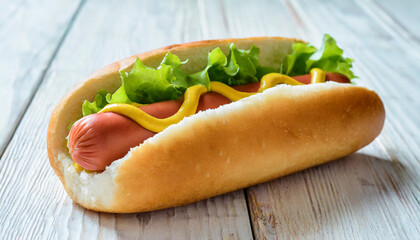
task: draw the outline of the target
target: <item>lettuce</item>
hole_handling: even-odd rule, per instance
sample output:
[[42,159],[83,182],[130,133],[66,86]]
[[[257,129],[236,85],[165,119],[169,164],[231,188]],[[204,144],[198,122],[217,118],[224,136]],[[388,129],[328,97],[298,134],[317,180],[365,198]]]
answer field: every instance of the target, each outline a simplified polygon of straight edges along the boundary
[[265,69],[259,66],[258,61],[259,49],[253,45],[249,50],[241,50],[236,48],[232,43],[227,58],[220,48],[216,48],[209,53],[207,66],[201,71],[196,73],[190,74],[185,73],[181,68],[187,61],[182,62],[177,56],[171,53],[166,54],[159,67],[155,69],[144,65],[141,61],[137,58],[130,72],[120,71],[122,85],[114,94],[107,93],[106,90],[100,90],[96,96],[93,102],[84,101],[82,109],[83,116],[99,112],[107,103],[130,103],[134,102],[144,104],[148,104],[163,101],[180,99],[187,88],[198,84],[203,85],[209,88],[211,81],[219,81],[231,86],[254,82],[258,81],[257,73],[258,69]]
[[182,84],[176,83],[176,79],[173,66],[161,63],[159,67],[156,69],[145,66],[139,59],[137,59],[130,73],[125,72],[124,70],[120,72],[122,81],[122,86],[112,95],[107,95],[107,100],[111,103],[126,103],[135,102],[148,104],[161,101],[179,99],[182,94]]
[[[234,44],[231,44],[229,54],[227,58],[223,54],[219,49],[219,57],[222,58],[223,56],[223,60],[217,63],[213,63],[212,66],[209,70],[209,76],[212,81],[218,81],[226,84],[232,86],[255,82],[257,82],[260,80],[256,77],[257,71],[259,53],[259,49],[253,44],[249,50],[241,50],[236,48]],[[209,63],[212,63],[211,57],[215,58],[210,53],[209,59]]]
[[[135,103],[148,104],[163,101],[180,99],[188,87],[196,85],[203,85],[209,88],[211,81],[218,81],[231,86],[257,82],[267,73],[278,72],[273,68],[260,65],[258,60],[260,49],[253,45],[247,50],[238,49],[232,42],[227,57],[220,48],[213,49],[208,55],[208,62],[204,69],[196,73],[188,74],[182,70],[182,66],[188,61],[181,61],[178,56],[171,53],[167,53],[157,69],[146,66],[137,58],[130,72],[120,71],[122,86],[112,94],[103,89],[98,92],[93,102],[84,101],[82,108],[83,116],[98,112],[106,105],[110,103]],[[317,49],[308,43],[299,42],[292,45],[292,52],[286,56],[280,68],[279,72],[291,76],[308,74],[311,69],[317,67],[329,72],[336,72],[345,75],[350,79],[355,78],[351,70],[353,60],[342,56],[343,50],[337,46],[336,41],[329,35],[325,33],[321,47]]]
[[102,90],[99,90],[95,97],[94,101],[92,103],[86,100],[84,102],[82,106],[82,110],[83,116],[84,116],[99,112],[103,107],[108,104],[108,101],[106,99],[106,95],[109,93],[104,89],[100,89]]
[[325,33],[322,44],[318,51],[317,51],[312,55],[310,57],[306,62],[306,71],[309,72],[313,68],[319,68],[325,71],[330,72],[340,73],[346,76],[350,79],[356,78],[351,70],[352,64],[354,60],[349,58],[345,58],[342,56],[343,50],[337,46],[336,41],[329,35]]
[[282,66],[280,72],[289,76],[294,76],[307,74],[306,69],[306,62],[310,57],[312,55],[317,51],[317,49],[307,43],[296,43],[292,45],[292,53],[286,56],[285,61]]
[[211,51],[208,56],[208,64],[202,71],[192,74],[188,77],[195,79],[201,79],[205,86],[209,86],[210,81],[218,81],[226,84],[232,86],[255,82],[259,81],[256,75],[257,74],[259,50],[254,44],[249,50],[243,50],[237,49],[235,45],[231,43],[229,54],[227,57],[219,47]]
[[336,41],[329,35],[325,33],[321,47],[318,50],[308,43],[297,43],[293,44],[292,49],[293,50],[291,54],[287,55],[284,63],[281,68],[280,72],[287,75],[292,76],[308,74],[311,68],[319,68],[325,71],[330,72],[340,73],[346,76],[350,79],[356,78],[351,70],[353,61],[352,59],[342,57],[343,50],[337,46]]

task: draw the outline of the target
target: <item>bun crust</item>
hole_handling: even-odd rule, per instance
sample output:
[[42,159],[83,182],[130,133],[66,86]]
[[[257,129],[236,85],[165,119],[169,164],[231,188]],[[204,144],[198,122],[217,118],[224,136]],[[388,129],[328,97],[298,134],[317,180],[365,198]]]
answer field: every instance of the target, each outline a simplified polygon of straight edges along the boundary
[[[298,40],[273,37],[261,37],[259,38],[212,40],[170,46],[128,58],[99,70],[80,83],[61,100],[51,116],[47,138],[48,152],[51,165],[63,184],[67,192],[74,201],[89,209],[107,212],[142,212],[182,205],[270,180],[342,157],[356,151],[371,142],[380,132],[383,126],[385,116],[383,104],[377,94],[367,89],[348,84],[328,83],[300,86],[277,86],[264,92],[221,107],[196,114],[166,129],[130,151],[125,158],[116,161],[101,174],[78,173],[71,164],[65,139],[69,131],[67,127],[71,122],[81,117],[81,105],[85,99],[92,100],[99,89],[105,88],[111,92],[120,86],[119,70],[130,70],[137,56],[147,65],[156,67],[168,51],[178,55],[182,60],[189,59],[189,63],[184,67],[187,72],[198,71],[206,65],[208,51],[218,46],[226,53],[231,42],[235,43],[238,48],[248,48],[253,44],[260,48],[260,61],[262,65],[278,67],[286,54],[291,51],[291,45]],[[107,185],[106,193],[98,190],[100,185]]]

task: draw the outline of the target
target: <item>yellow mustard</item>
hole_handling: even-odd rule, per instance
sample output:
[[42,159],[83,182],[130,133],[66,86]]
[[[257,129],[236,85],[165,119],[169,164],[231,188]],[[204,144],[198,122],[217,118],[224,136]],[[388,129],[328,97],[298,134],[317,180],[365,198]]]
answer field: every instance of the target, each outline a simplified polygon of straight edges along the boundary
[[161,132],[170,125],[175,124],[179,122],[185,117],[195,114],[196,110],[198,106],[199,98],[202,94],[207,92],[207,88],[202,85],[196,85],[187,89],[184,95],[184,101],[178,112],[170,117],[163,119],[156,118],[150,115],[139,109],[139,108],[129,104],[110,104],[104,107],[100,112],[114,112],[128,117],[135,121],[142,126],[147,129],[154,132]]
[[[154,132],[160,132],[171,125],[180,122],[183,118],[195,114],[199,102],[200,96],[208,91],[206,87],[201,85],[195,85],[187,89],[184,95],[184,101],[178,112],[170,117],[163,119],[156,118],[146,113],[138,108],[142,104],[110,104],[104,107],[100,112],[114,112],[128,117],[147,129]],[[261,80],[260,87],[258,91],[260,93],[269,88],[276,86],[277,84],[300,85],[304,85],[304,84],[286,75],[275,73],[270,73],[263,76]],[[232,101],[236,101],[255,94],[257,93],[240,92],[229,86],[220,82],[212,81],[210,84],[210,91],[218,93],[226,97]],[[325,82],[325,71],[315,68],[310,71],[311,77],[311,83],[320,83]]]
[[137,107],[140,107],[146,105],[144,104],[140,104],[135,102],[131,102],[130,105]]
[[88,173],[93,173],[94,171],[89,170],[85,169],[78,164],[79,163],[73,162],[73,164],[72,164],[78,172],[85,171]]
[[318,68],[314,68],[310,70],[311,80],[311,84],[317,83],[321,83],[325,82],[325,77],[326,79],[325,73],[324,71]]
[[271,88],[279,84],[296,85],[304,85],[304,84],[286,75],[281,74],[277,73],[270,73],[265,75],[264,75],[262,79],[261,78],[261,83],[260,87],[258,91],[260,93],[269,88]]
[[237,89],[232,88],[227,85],[220,82],[215,81],[211,81],[213,82],[210,82],[210,91],[218,93],[224,96],[230,100],[233,101],[237,101],[243,98],[248,97],[256,93],[241,92],[236,90]]

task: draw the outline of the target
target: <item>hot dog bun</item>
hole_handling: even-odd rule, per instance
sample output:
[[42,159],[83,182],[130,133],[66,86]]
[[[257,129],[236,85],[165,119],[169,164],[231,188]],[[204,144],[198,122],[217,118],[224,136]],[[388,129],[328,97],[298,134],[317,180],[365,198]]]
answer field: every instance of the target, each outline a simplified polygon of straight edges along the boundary
[[79,172],[75,169],[66,144],[66,138],[69,133],[68,124],[81,117],[81,106],[84,100],[92,100],[99,89],[116,90],[120,85],[119,70],[129,70],[137,57],[146,65],[156,67],[167,52],[171,52],[183,59],[190,59],[184,68],[188,73],[202,69],[206,65],[208,52],[218,46],[226,53],[232,41],[238,48],[247,49],[253,44],[260,48],[260,61],[262,65],[279,67],[284,56],[291,51],[291,45],[297,40],[274,37],[261,37],[259,38],[231,39],[204,41],[170,46],[128,58],[110,65],[92,74],[66,94],[54,110],[49,123],[47,142],[50,163],[70,197],[77,203],[90,210],[121,213],[149,211],[186,204],[273,179],[342,157],[356,151],[371,142],[380,132],[383,126],[385,116],[383,104],[377,94],[365,88],[348,84],[328,83],[300,86],[290,86],[280,85],[264,92],[218,108],[198,113],[176,124],[169,127],[130,151],[125,157],[113,162],[103,173],[93,173]]

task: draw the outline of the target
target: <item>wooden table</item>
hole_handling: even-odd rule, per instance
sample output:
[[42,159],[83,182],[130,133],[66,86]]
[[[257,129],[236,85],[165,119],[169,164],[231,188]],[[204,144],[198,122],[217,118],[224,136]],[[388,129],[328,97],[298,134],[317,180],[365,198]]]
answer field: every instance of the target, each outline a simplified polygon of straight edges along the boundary
[[[0,239],[63,239],[126,238],[169,239],[295,239],[420,239],[420,64],[420,1],[365,0],[329,1],[300,0],[294,1],[243,1],[148,1],[52,0],[24,1],[5,1],[1,2],[0,29],[0,82],[2,104],[0,123]],[[165,210],[136,214],[106,214],[85,210],[72,202],[49,166],[46,149],[46,135],[49,116],[60,98],[75,84],[92,71],[129,55],[171,44],[206,39],[270,35],[302,38],[318,46],[324,33],[329,33],[336,38],[346,55],[355,59],[354,71],[361,78],[356,82],[378,92],[385,104],[387,116],[383,132],[372,144],[358,152],[342,159],[266,183],[185,206]]]

